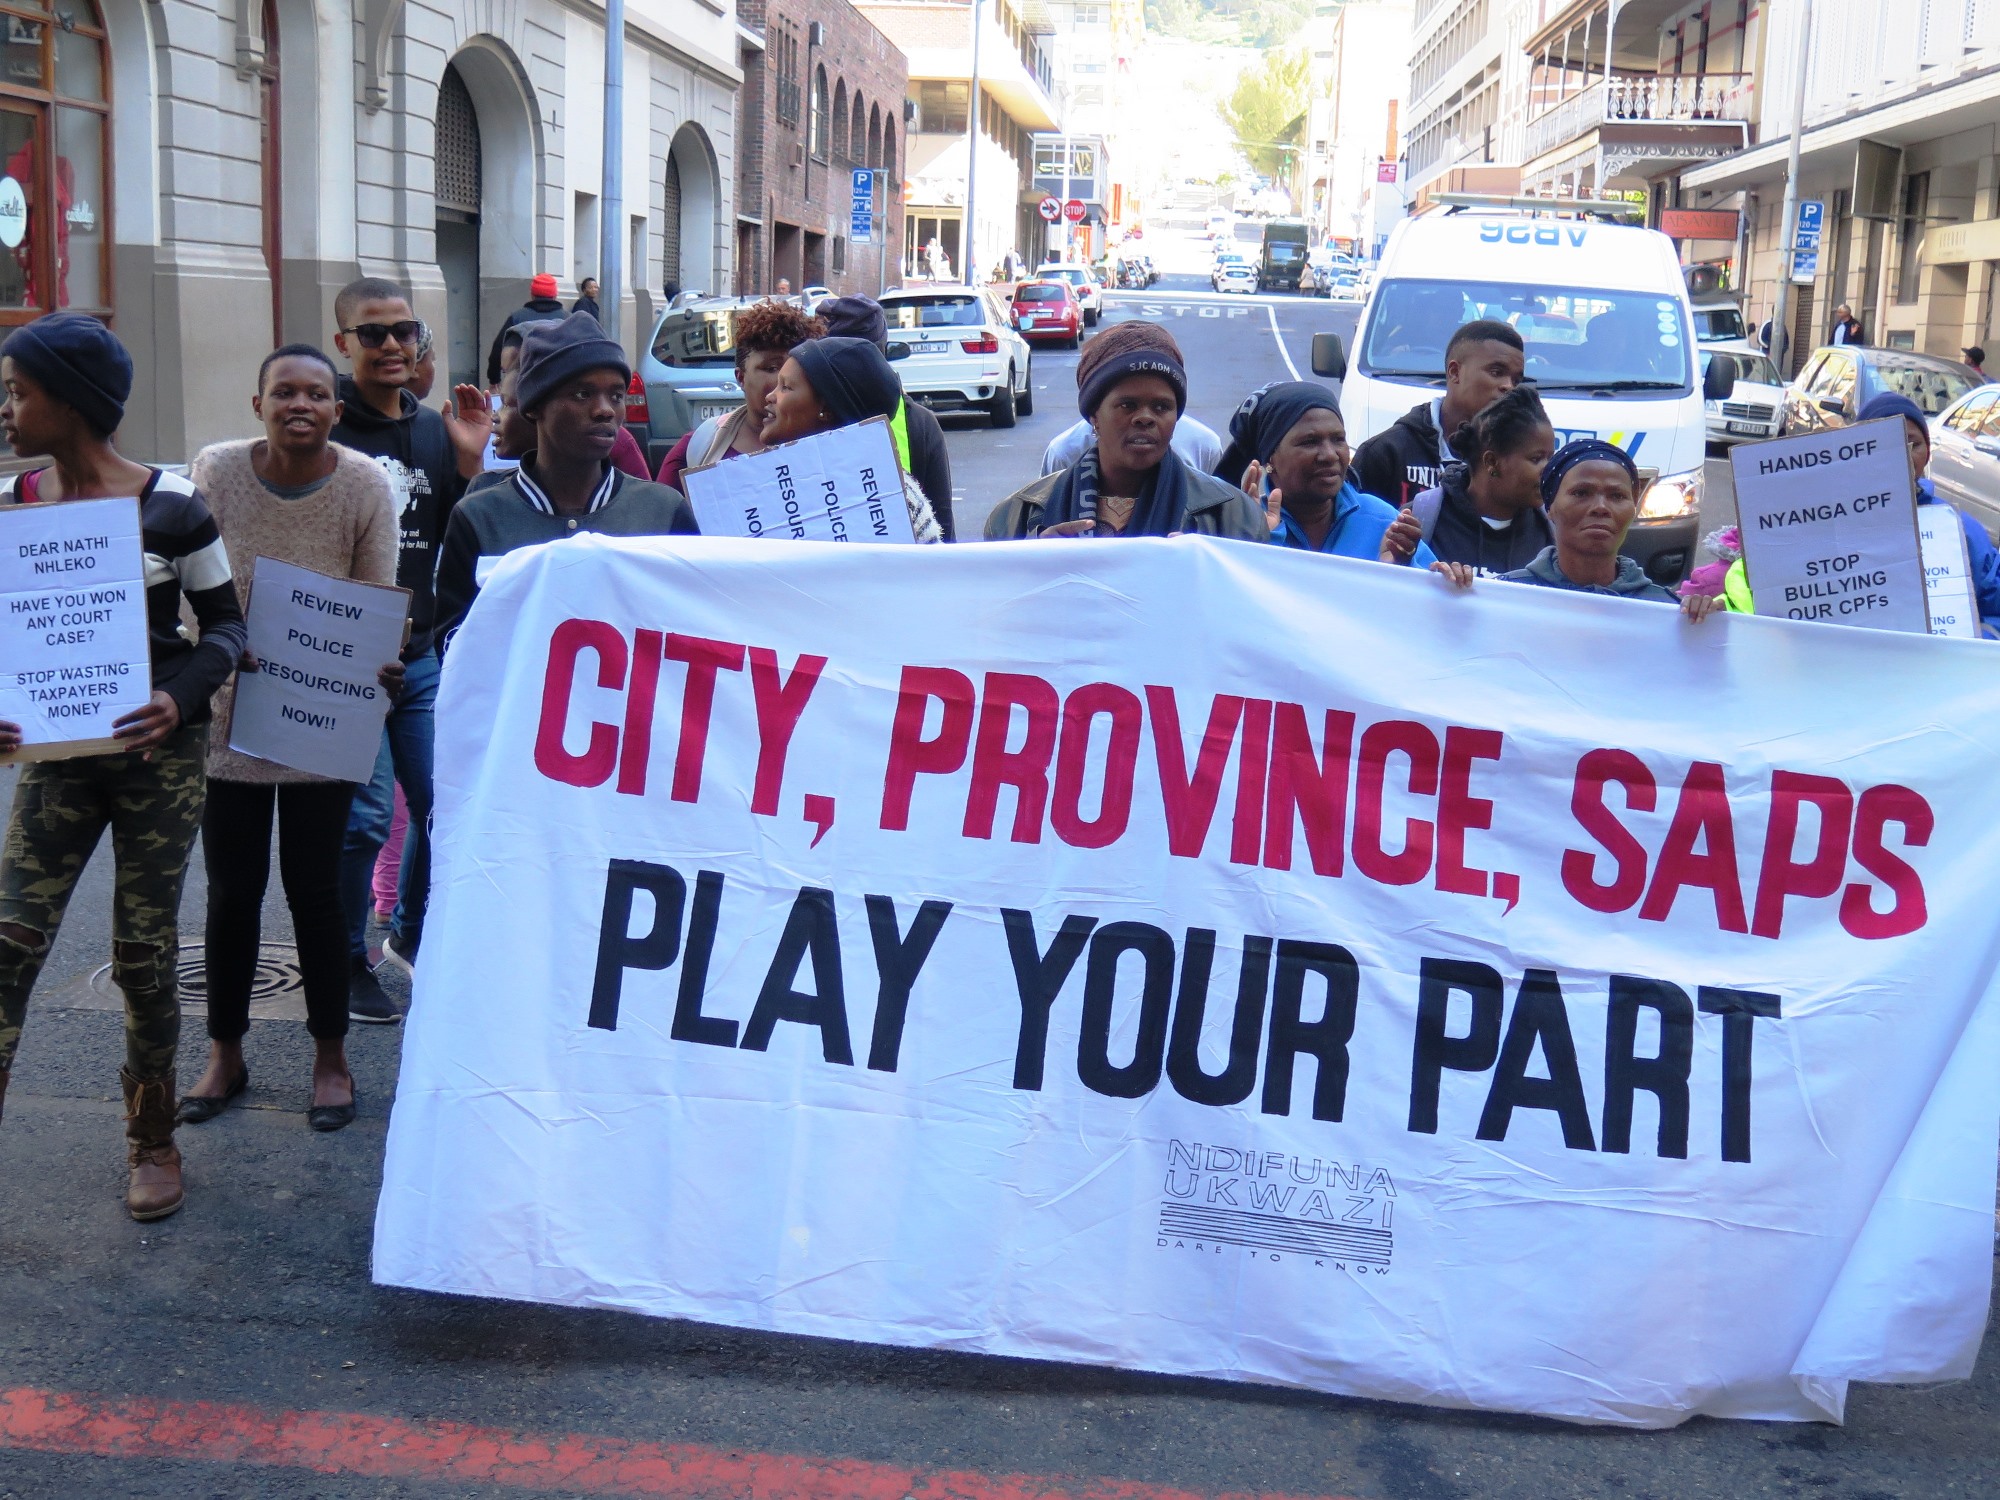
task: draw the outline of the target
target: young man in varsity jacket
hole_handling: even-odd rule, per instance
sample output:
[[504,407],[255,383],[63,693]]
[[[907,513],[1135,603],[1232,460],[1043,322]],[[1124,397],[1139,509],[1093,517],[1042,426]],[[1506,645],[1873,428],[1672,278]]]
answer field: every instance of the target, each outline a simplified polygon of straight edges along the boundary
[[[75,884],[108,827],[117,856],[111,975],[125,1002],[126,1061],[121,1073],[130,1173],[126,1203],[135,1220],[164,1219],[183,1204],[181,1161],[174,1139],[178,1005],[178,918],[184,874],[204,808],[207,725],[211,696],[235,668],[248,642],[227,555],[202,494],[189,481],[123,458],[111,443],[134,379],[131,358],[107,327],[86,315],[58,313],[16,328],[0,348],[0,378],[6,389],[0,427],[16,455],[49,463],[0,484],[0,505],[135,496],[139,499],[152,682],[150,702],[115,722],[116,751],[29,764],[20,773],[0,859],[0,1107],[4,1099],[30,993],[56,937]],[[20,746],[20,726],[0,720],[0,753]],[[191,641],[179,626],[183,597],[194,611],[199,634]]]

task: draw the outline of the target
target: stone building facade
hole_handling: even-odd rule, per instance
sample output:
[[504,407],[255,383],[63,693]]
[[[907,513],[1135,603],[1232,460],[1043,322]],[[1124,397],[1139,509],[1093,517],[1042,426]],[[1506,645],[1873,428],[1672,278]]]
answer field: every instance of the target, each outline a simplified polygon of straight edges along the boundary
[[[746,36],[738,117],[737,262],[743,291],[772,291],[782,278],[795,290],[823,284],[838,292],[874,294],[898,284],[903,234],[902,153],[908,69],[903,53],[847,0],[739,0],[738,16]],[[850,244],[853,170],[875,168],[873,230],[869,244]]]
[[[276,342],[307,339],[331,350],[333,292],[360,273],[400,280],[439,337],[439,382],[482,379],[485,347],[536,271],[555,272],[567,296],[596,267],[604,96],[602,6],[542,0],[57,0],[10,6],[8,59],[0,74],[0,245],[17,236],[0,263],[0,323],[18,323],[63,305],[104,315],[132,351],[138,375],[120,446],[139,459],[182,461],[206,442],[248,434],[256,365]],[[714,292],[733,289],[737,25],[728,0],[627,0],[624,120],[628,346],[649,329],[666,278]],[[5,202],[17,193],[27,212],[9,229]]]

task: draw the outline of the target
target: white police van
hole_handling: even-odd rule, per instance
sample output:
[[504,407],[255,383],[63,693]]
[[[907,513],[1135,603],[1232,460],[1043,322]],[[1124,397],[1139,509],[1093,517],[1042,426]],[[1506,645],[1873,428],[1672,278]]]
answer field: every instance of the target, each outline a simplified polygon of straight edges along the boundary
[[1456,327],[1475,319],[1495,319],[1515,327],[1525,343],[1527,378],[1537,384],[1560,442],[1590,435],[1610,440],[1630,452],[1642,476],[1641,510],[1625,547],[1658,583],[1675,584],[1694,561],[1705,451],[1705,400],[1726,398],[1732,361],[1712,361],[1705,391],[1688,296],[1675,247],[1666,234],[1610,220],[1634,211],[1624,203],[1439,195],[1445,210],[1402,221],[1392,232],[1356,330],[1351,358],[1336,335],[1321,334],[1314,341],[1314,372],[1342,379],[1341,406],[1352,444],[1385,430],[1414,405],[1442,395],[1446,344]]

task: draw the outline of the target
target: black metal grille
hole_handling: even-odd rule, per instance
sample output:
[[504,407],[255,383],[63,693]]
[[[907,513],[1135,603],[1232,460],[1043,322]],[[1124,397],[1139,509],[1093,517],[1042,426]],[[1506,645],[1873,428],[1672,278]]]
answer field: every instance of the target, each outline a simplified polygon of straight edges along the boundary
[[679,283],[681,279],[681,206],[682,192],[680,170],[676,158],[670,153],[667,160],[664,185],[662,231],[663,283]]
[[435,197],[437,206],[473,215],[480,213],[482,192],[479,130],[473,102],[456,67],[446,66],[440,83],[435,124]]

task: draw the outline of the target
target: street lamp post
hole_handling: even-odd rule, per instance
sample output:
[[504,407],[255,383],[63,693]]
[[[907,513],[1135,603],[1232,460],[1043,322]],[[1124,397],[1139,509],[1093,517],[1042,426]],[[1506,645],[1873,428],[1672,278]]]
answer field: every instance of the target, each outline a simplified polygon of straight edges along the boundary
[[1781,264],[1771,322],[1773,347],[1768,351],[1783,374],[1791,373],[1793,341],[1787,336],[1791,280],[1796,249],[1797,183],[1800,160],[1805,96],[1808,84],[1811,31],[1812,0],[1800,0],[1798,40],[1799,50],[1795,97],[1792,106],[1781,220]]
[[602,158],[599,267],[600,305],[604,323],[613,338],[622,344],[619,315],[622,274],[622,165],[624,0],[607,0]]
[[964,203],[964,222],[961,249],[961,267],[966,285],[977,286],[975,187],[980,124],[980,53],[982,0],[972,0],[972,54],[968,107],[968,157]]

